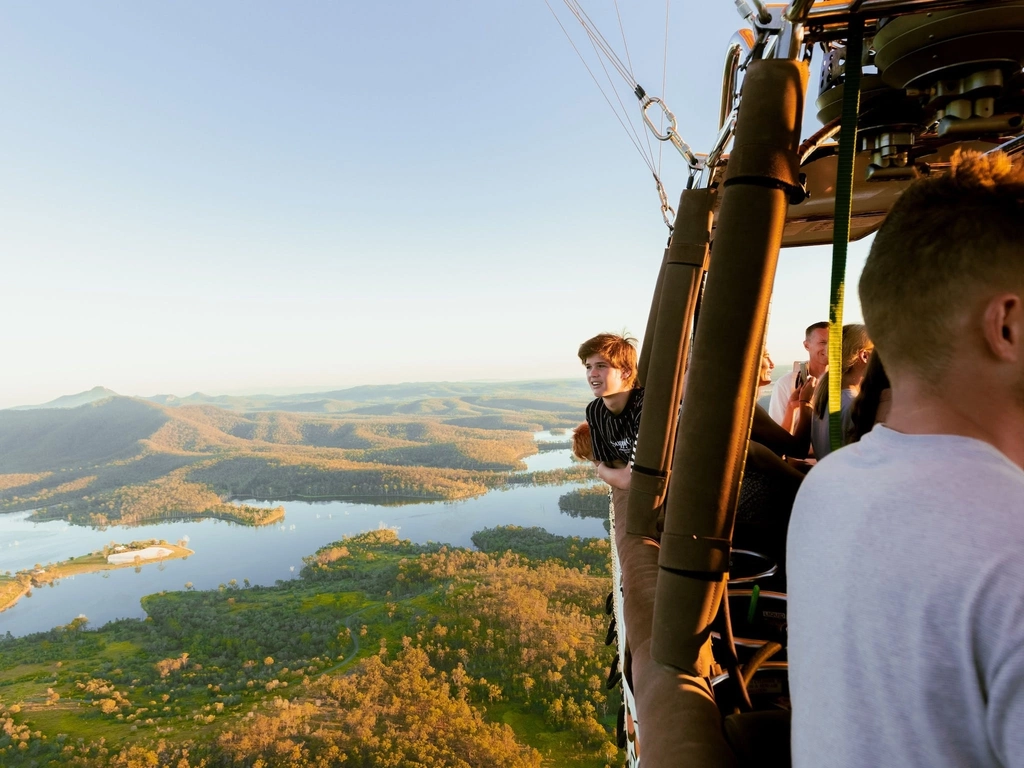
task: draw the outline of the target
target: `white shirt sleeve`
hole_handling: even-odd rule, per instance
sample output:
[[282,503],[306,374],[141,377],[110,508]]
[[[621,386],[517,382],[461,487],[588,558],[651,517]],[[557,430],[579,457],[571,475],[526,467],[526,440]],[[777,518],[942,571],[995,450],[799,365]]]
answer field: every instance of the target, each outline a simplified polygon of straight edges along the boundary
[[795,384],[796,376],[796,370],[786,374],[774,384],[768,411],[772,419],[777,423],[781,424],[785,416],[789,399],[792,393]]

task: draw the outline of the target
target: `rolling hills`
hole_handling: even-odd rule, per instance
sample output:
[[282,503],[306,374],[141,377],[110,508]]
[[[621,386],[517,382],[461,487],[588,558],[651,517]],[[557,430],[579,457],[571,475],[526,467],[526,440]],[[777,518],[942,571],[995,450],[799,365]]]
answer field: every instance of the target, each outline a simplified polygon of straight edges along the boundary
[[[229,503],[232,498],[366,498],[385,503],[434,499],[453,499],[478,494],[504,483],[523,466],[520,459],[538,450],[530,432],[545,428],[575,426],[586,402],[584,387],[559,382],[530,382],[509,384],[434,384],[363,387],[286,402],[268,397],[252,411],[242,409],[255,401],[229,398],[225,408],[195,397],[164,403],[112,395],[74,408],[59,407],[0,411],[0,512],[32,509],[39,518],[58,517],[89,524],[140,523],[180,516],[218,516],[258,525],[266,516],[261,508]],[[362,403],[339,413],[262,409],[272,404],[298,406],[323,403]]]

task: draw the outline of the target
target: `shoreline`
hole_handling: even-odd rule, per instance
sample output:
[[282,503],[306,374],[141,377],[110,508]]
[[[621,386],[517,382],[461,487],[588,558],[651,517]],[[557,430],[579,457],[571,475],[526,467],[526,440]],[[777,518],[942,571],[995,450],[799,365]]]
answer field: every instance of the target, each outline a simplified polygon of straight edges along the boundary
[[[164,562],[168,560],[186,558],[194,553],[194,550],[174,544],[153,540],[146,547],[157,547],[169,550],[169,554],[121,563],[108,563],[107,556],[96,552],[76,557],[50,565],[40,571],[33,569],[25,569],[17,572],[11,576],[0,576],[0,614],[12,607],[35,588],[40,588],[48,584],[54,584],[67,577],[131,567],[140,567],[147,564]],[[144,551],[146,546],[137,550],[129,551]]]
[[[243,526],[256,528],[276,524],[285,518],[285,511],[283,507],[267,508],[252,508],[267,512],[257,520],[249,520],[234,510],[218,509],[210,509],[198,512],[173,511],[145,517],[141,519],[132,518],[126,519],[121,518],[100,523],[94,520],[85,521],[62,514],[48,514],[44,511],[36,510],[29,510],[28,520],[38,523],[64,521],[75,526],[99,528],[119,527],[126,528],[136,528],[171,521],[217,519]],[[16,514],[20,510],[16,510],[3,513]],[[244,510],[244,506],[238,508]]]
[[[602,525],[607,518],[607,511],[597,520],[561,512],[556,505],[559,495],[579,487],[579,480],[572,480],[563,484],[551,486],[519,485],[492,489],[489,493],[495,497],[491,505],[476,507],[478,499],[468,500],[466,510],[450,511],[439,506],[422,510],[422,514],[409,507],[400,508],[399,519],[372,507],[361,511],[351,507],[353,520],[342,519],[342,508],[326,509],[318,507],[315,502],[297,500],[295,522],[301,526],[344,526],[343,535],[356,535],[361,531],[375,530],[382,518],[402,528],[400,536],[420,545],[439,541],[438,529],[420,519],[439,521],[446,526],[441,542],[453,547],[473,548],[471,533],[497,525],[515,525],[523,527],[542,527],[555,535],[603,538],[608,536]],[[86,596],[83,603],[73,602],[47,592],[38,598],[70,607],[63,613],[66,619],[80,612],[88,615],[95,628],[115,618],[145,618],[145,611],[127,613],[105,612],[105,607],[97,607],[101,600]],[[10,622],[10,629],[16,637],[52,629],[51,623],[24,621],[13,614],[0,613],[0,625]],[[338,535],[325,529],[323,536],[308,534],[309,546],[286,557],[303,558],[326,543],[338,540]],[[276,532],[253,542],[259,555],[249,561],[275,567],[279,560],[276,552],[267,553],[262,541],[276,541],[275,537],[281,535]],[[201,548],[194,568],[190,566],[187,577],[199,584],[207,567],[205,549]],[[136,590],[140,598],[163,590],[181,591],[181,580],[171,579],[167,584]],[[148,534],[153,538],[176,541],[180,535],[179,530],[166,528]],[[269,587],[277,575],[286,580],[297,577],[297,573],[284,572],[265,579],[258,574],[253,583]],[[231,530],[223,528],[217,541],[232,543],[237,535],[245,535],[241,529],[230,526]],[[523,497],[523,502],[501,499],[506,494],[522,493],[537,494]],[[97,595],[101,595],[116,585],[97,582]],[[81,549],[97,549],[104,541],[90,541]],[[464,522],[464,513],[479,523],[472,527]],[[5,584],[0,576],[0,603],[2,603]],[[546,512],[541,515],[536,511],[542,503]],[[335,523],[326,521],[332,511]],[[239,572],[231,575],[239,576],[252,574]],[[63,622],[55,618],[54,625]],[[339,500],[343,506],[347,500]]]

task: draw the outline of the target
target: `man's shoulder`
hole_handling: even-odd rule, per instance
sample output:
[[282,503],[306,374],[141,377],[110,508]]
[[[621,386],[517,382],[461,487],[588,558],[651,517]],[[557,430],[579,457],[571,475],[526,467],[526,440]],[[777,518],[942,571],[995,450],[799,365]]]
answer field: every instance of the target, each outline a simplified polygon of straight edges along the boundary
[[905,501],[909,497],[917,496],[939,506],[968,504],[976,509],[975,517],[991,515],[1000,520],[1012,508],[1024,508],[1024,472],[992,446],[977,439],[948,435],[907,435],[879,425],[857,442],[833,452],[821,460],[806,477],[797,496],[796,507],[815,505],[838,494],[840,498],[874,499],[883,507],[898,496]]
[[[809,594],[820,589],[821,574],[830,573],[834,579],[857,580],[840,573],[853,562],[868,563],[879,573],[906,576],[906,568],[918,575],[939,571],[949,574],[948,580],[955,581],[958,574],[991,568],[1007,570],[1010,561],[1015,578],[1024,579],[1024,526],[1014,524],[1024,510],[1024,473],[988,445],[968,440],[906,440],[903,434],[893,440],[871,441],[872,431],[860,441],[829,454],[813,468],[802,483],[793,505],[787,540],[790,598],[801,595],[805,605]],[[898,558],[891,557],[893,542],[913,542]]]

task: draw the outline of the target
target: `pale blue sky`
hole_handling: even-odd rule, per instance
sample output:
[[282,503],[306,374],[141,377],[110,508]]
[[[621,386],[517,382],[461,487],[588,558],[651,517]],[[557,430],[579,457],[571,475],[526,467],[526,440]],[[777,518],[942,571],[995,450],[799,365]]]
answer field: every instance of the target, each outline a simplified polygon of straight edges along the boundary
[[[666,234],[650,174],[541,0],[511,2],[57,2],[30,4],[0,1],[0,347],[0,407],[36,402],[101,385],[129,394],[253,391],[421,380],[514,379],[581,375],[575,347],[595,331],[627,329],[641,334]],[[721,63],[728,37],[742,24],[731,0],[671,2],[666,99],[678,115],[681,132],[698,151],[710,147],[717,124]],[[778,363],[798,357],[803,326],[827,316],[829,252],[802,248],[782,254],[768,345]],[[665,2],[631,0],[619,3],[634,73],[653,95],[661,91]],[[624,54],[611,0],[582,1],[602,31]],[[682,160],[666,149],[662,167],[673,202],[682,186]],[[848,276],[855,282],[866,249],[853,246]],[[853,295],[846,319],[860,318]]]

